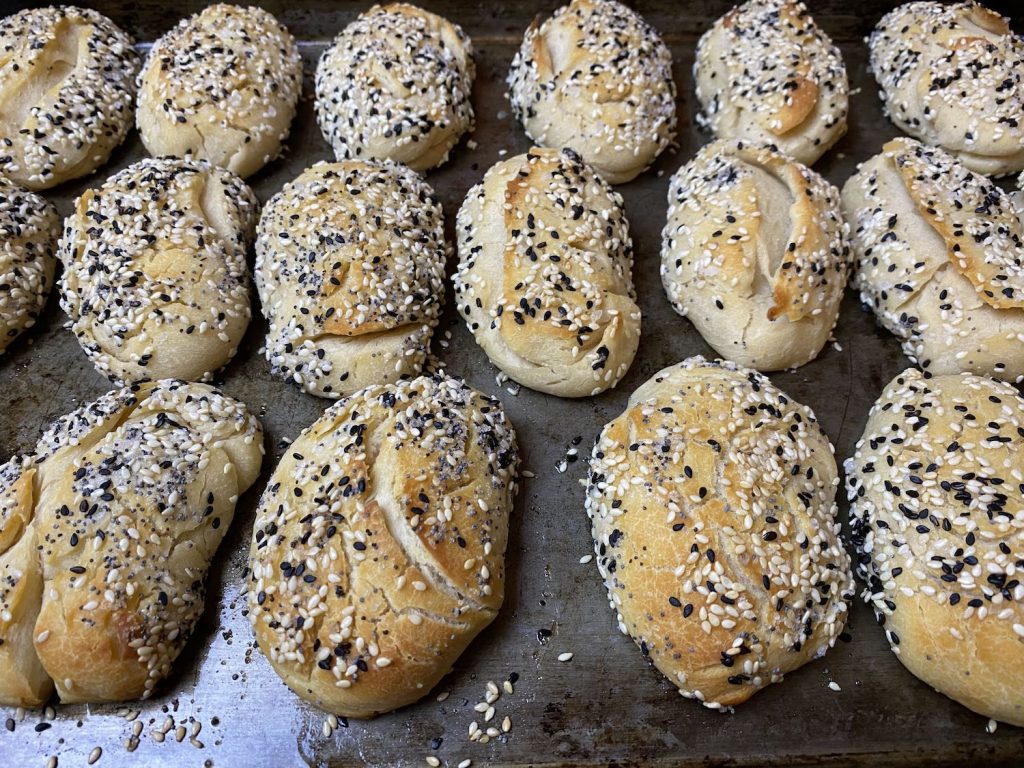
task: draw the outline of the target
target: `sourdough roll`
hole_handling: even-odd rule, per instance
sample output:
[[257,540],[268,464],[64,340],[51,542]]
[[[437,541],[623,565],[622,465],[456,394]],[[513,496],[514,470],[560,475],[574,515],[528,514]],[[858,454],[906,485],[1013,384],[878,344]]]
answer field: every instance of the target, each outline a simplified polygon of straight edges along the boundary
[[843,629],[854,587],[848,556],[841,541],[835,496],[839,482],[831,445],[809,408],[792,401],[763,375],[730,362],[710,362],[696,356],[659,372],[631,395],[626,411],[605,427],[596,443],[590,465],[586,507],[592,523],[597,563],[622,632],[630,635],[648,659],[686,696],[714,710],[742,703],[763,687],[782,680],[783,675],[826,653]]
[[928,685],[984,716],[1024,727],[1024,586],[1020,582],[1024,545],[1024,475],[1021,470],[1024,451],[1024,401],[1012,385],[967,373],[932,376],[909,368],[890,383],[870,412],[862,439],[845,465],[852,524],[859,553],[859,572],[866,584],[863,597],[873,607],[892,649],[903,665]]
[[739,141],[717,141],[704,147],[672,177],[668,197],[668,219],[662,235],[661,272],[663,286],[676,312],[689,318],[707,342],[723,357],[759,370],[777,370],[806,364],[819,354],[836,323],[847,278],[849,258],[848,228],[841,217],[839,191],[811,169],[790,159],[774,147]]
[[53,205],[40,196],[23,189],[7,179],[0,177],[0,355],[4,352],[11,342],[23,331],[33,325],[43,308],[52,285],[56,260],[54,252],[60,229],[59,219]]
[[122,142],[130,128],[139,60],[132,38],[106,17],[94,10],[72,6],[26,9],[0,20],[0,174],[32,190],[41,190],[87,174],[105,163],[115,147]]
[[237,497],[257,479],[262,457],[262,427],[243,405],[207,386],[165,379],[116,390],[56,421],[42,437],[34,453],[11,460],[0,472],[0,560],[5,576],[0,592],[0,659],[0,702],[7,704],[42,704],[54,684],[62,702],[99,702],[146,698],[169,672],[203,610],[205,577],[209,564],[232,519]]
[[1012,381],[1024,378],[1024,227],[1012,196],[941,149],[926,146],[912,139],[898,137],[884,146],[882,153],[865,162],[842,189],[844,214],[851,227],[856,269],[853,281],[864,304],[874,310],[878,321],[901,340],[905,354],[924,370],[937,375],[969,371]]
[[542,23],[536,20],[527,30],[507,76],[511,106],[530,138],[539,145],[555,148],[571,147],[610,184],[626,183],[648,168],[674,138],[676,125],[675,96],[671,54],[656,30],[634,11],[615,0],[573,0]]
[[373,6],[345,28],[322,55],[317,66],[315,80],[317,120],[324,137],[332,147],[337,159],[392,159],[420,172],[442,165],[463,134],[474,128],[474,114],[470,98],[475,74],[472,42],[460,27],[439,16],[404,2]]
[[695,91],[703,113],[698,117],[717,137],[771,143],[798,162],[811,165],[846,133],[849,89],[846,69],[839,50],[817,25],[803,2],[792,0],[748,0],[717,20],[698,42],[694,71]]
[[147,150],[153,156],[193,157],[210,161],[243,177],[250,176],[280,154],[282,142],[287,138],[302,86],[302,61],[293,36],[270,13],[258,7],[215,4],[181,21],[154,43],[138,78],[138,108],[135,121]]
[[430,692],[476,635],[494,619],[504,595],[504,559],[518,460],[514,433],[499,402],[450,377],[431,376],[365,389],[333,405],[288,448],[270,480],[257,511],[250,554],[249,613],[259,647],[286,684],[301,697],[338,716],[369,717],[412,703]]
[[458,309],[491,362],[513,379],[536,390],[565,397],[591,396],[616,385],[629,368],[639,344],[641,314],[631,278],[633,249],[621,199],[573,150],[535,149],[492,166],[481,183],[471,188],[458,214],[456,225],[460,260],[454,281]]
[[995,176],[1022,171],[1024,161],[1024,41],[1010,30],[1007,19],[976,2],[911,2],[896,8],[881,19],[869,38],[870,67],[880,87],[880,94],[887,115],[902,131],[929,144],[940,146],[952,153],[971,170]]
[[355,160],[336,163],[320,163],[308,169],[270,200],[263,211],[257,232],[255,277],[264,315],[270,323],[264,351],[275,375],[294,381],[313,395],[338,398],[373,384],[391,383],[421,372],[443,300],[447,247],[441,206],[432,189],[417,173],[390,161],[380,164]]
[[172,377],[193,380],[206,379],[233,358],[250,318],[246,257],[258,214],[258,203],[252,191],[236,175],[200,160],[162,158],[141,160],[109,178],[101,187],[83,192],[65,223],[58,253],[65,268],[60,281],[61,304],[83,349],[98,370],[112,380],[127,382]]

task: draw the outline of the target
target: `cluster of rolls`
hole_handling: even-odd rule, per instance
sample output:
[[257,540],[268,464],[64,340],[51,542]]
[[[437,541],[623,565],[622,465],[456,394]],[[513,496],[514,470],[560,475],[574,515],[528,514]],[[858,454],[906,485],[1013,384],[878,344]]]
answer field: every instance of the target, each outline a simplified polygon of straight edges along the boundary
[[[423,697],[499,610],[518,459],[515,434],[499,402],[428,366],[430,341],[444,302],[447,245],[440,202],[420,173],[440,166],[473,126],[473,43],[458,25],[408,4],[394,3],[367,10],[334,39],[315,66],[315,117],[337,160],[308,167],[262,207],[244,181],[282,153],[302,88],[302,58],[289,31],[262,9],[214,4],[165,33],[141,62],[130,37],[98,12],[70,7],[25,10],[0,22],[0,234],[0,352],[39,315],[60,259],[60,302],[87,357],[120,388],[53,424],[34,451],[0,467],[0,703],[39,704],[55,689],[63,702],[145,697],[168,672],[203,607],[202,580],[241,494],[260,474],[261,428],[243,405],[202,384],[234,357],[251,318],[248,250],[256,248],[253,278],[268,329],[264,349],[272,374],[336,402],[287,449],[260,500],[251,542],[247,608],[260,649],[295,693],[338,715],[373,716]],[[911,672],[985,715],[1024,725],[1024,588],[1018,580],[1024,483],[1015,464],[1024,445],[1024,400],[1006,382],[1024,380],[1024,228],[1014,199],[985,176],[1024,170],[1024,46],[1000,16],[972,3],[912,2],[883,17],[868,44],[887,113],[903,131],[838,190],[810,167],[845,135],[850,88],[840,52],[797,0],[749,0],[715,22],[698,43],[693,75],[701,122],[715,137],[671,177],[659,270],[668,299],[724,360],[691,357],[646,381],[595,442],[586,497],[599,569],[620,627],[686,697],[726,709],[827,651],[841,634],[856,587],[837,518],[838,470],[832,446],[812,414],[762,375],[814,361],[833,333],[848,278],[915,364],[886,388],[846,469],[860,575],[893,649]],[[557,397],[593,397],[621,382],[639,349],[641,314],[632,278],[633,246],[621,196],[612,188],[645,172],[676,137],[676,89],[668,46],[640,15],[614,0],[574,0],[527,30],[506,78],[513,112],[537,147],[494,165],[469,192],[456,218],[455,304],[476,341],[500,371],[523,385]],[[133,116],[148,157],[79,196],[59,235],[56,211],[35,192],[96,171],[128,133]]]

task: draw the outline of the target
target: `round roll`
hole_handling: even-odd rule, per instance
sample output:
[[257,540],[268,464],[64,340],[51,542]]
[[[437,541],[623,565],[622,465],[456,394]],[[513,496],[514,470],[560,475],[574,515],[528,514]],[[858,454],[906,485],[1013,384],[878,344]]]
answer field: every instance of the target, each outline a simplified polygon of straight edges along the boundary
[[770,143],[797,161],[811,166],[846,133],[850,85],[840,51],[814,21],[804,3],[793,0],[748,0],[717,20],[698,42],[694,71],[695,93],[704,113],[697,118],[708,125],[716,137]]
[[689,318],[707,342],[723,357],[759,370],[777,370],[806,364],[820,353],[836,323],[847,278],[849,259],[848,229],[840,213],[838,190],[816,173],[770,146],[734,141],[718,141],[705,146],[673,176],[670,186],[668,220],[663,232],[661,275],[668,298],[678,313]]
[[528,28],[507,77],[511,107],[530,138],[541,146],[556,148],[571,147],[610,184],[626,183],[648,168],[674,138],[676,126],[675,97],[671,54],[655,29],[633,10],[614,0],[573,0],[541,24],[537,20]]
[[0,503],[4,524],[0,539],[0,638],[0,704],[37,705],[45,702],[54,686],[62,702],[100,702],[147,698],[170,671],[204,609],[204,581],[210,563],[233,517],[236,500],[258,477],[263,452],[261,426],[244,405],[205,385],[168,380],[118,389],[56,421],[42,437],[34,453],[12,459],[0,472]]
[[504,593],[504,557],[518,461],[514,433],[499,403],[455,379],[433,376],[365,389],[331,407],[289,447],[272,476],[257,510],[250,555],[249,614],[259,647],[286,684],[301,697],[332,713],[352,717],[369,717],[412,703],[429,693],[473,639],[497,615]]
[[392,159],[420,172],[442,165],[461,136],[474,128],[474,115],[470,99],[475,70],[471,40],[460,27],[435,14],[402,2],[373,6],[344,29],[322,55],[317,66],[315,80],[317,121],[325,138],[332,147],[337,159]]
[[0,174],[31,190],[41,190],[90,173],[106,162],[114,148],[123,141],[131,125],[138,57],[132,38],[106,17],[94,10],[72,6],[48,7],[24,10],[0,20],[0,165]]
[[294,381],[313,395],[341,398],[374,383],[390,383],[421,372],[443,300],[447,252],[442,209],[431,187],[414,172],[396,163],[345,162],[316,164],[286,186],[265,206],[258,228],[255,277],[264,316],[270,321],[265,350],[274,374]]
[[535,149],[492,166],[482,182],[471,189],[457,216],[459,264],[454,283],[458,307],[471,331],[492,362],[514,380],[536,390],[565,397],[591,396],[614,386],[628,370],[639,344],[641,314],[632,283],[632,244],[620,197],[571,150]]
[[971,372],[1019,382],[1024,374],[1024,228],[1012,197],[941,149],[928,147],[912,139],[898,138],[884,145],[882,153],[865,162],[842,189],[843,213],[851,227],[856,270],[853,282],[864,304],[873,309],[879,322],[900,339],[906,356],[932,374]]
[[201,160],[161,158],[141,160],[109,178],[100,188],[88,190],[76,200],[74,212],[66,219],[58,253],[65,267],[60,282],[61,304],[85,353],[100,372],[112,380],[126,382],[172,377],[201,381],[225,365],[235,353],[250,319],[246,254],[252,239],[259,205],[251,189],[235,175]]
[[1011,31],[1006,18],[975,2],[909,2],[883,17],[868,39],[871,69],[880,87],[880,93],[887,116],[905,133],[955,154],[971,170],[991,175],[1001,175],[1024,170],[1024,79],[1024,41]]
[[865,594],[901,663],[928,685],[984,716],[1024,727],[1024,587],[1020,580],[1024,546],[1024,476],[1021,471],[1024,448],[1024,400],[1011,385],[971,374],[930,375],[909,368],[891,382],[870,412],[862,439],[845,465],[852,523],[859,552],[859,571],[867,586]]
[[56,262],[54,252],[60,229],[59,219],[53,206],[42,197],[23,189],[6,178],[0,177],[0,355],[4,352],[12,341],[23,331],[33,325],[44,306],[52,284]]
[[270,13],[258,7],[215,4],[183,20],[154,43],[138,78],[138,108],[135,121],[150,155],[201,158],[246,178],[280,155],[282,142],[287,138],[302,86],[302,61],[293,37]]
[[830,443],[809,408],[794,402],[762,375],[729,362],[709,362],[696,356],[660,372],[634,392],[624,413],[605,426],[596,444],[590,466],[586,506],[592,522],[597,562],[621,631],[631,636],[647,658],[686,696],[715,709],[741,704],[757,691],[829,650],[843,629],[854,584],[836,516],[837,469]]

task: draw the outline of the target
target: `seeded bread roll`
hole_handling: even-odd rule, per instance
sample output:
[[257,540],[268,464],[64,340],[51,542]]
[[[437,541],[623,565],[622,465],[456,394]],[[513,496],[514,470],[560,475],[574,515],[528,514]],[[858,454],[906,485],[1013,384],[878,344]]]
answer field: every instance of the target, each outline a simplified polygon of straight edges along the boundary
[[1024,446],[1024,401],[1011,385],[971,374],[931,376],[910,368],[891,382],[870,412],[863,437],[845,466],[852,522],[859,553],[859,572],[867,585],[864,595],[882,624],[893,652],[912,673],[939,691],[982,715],[1024,727],[1024,586],[1020,581],[1020,564],[1024,554],[1024,531],[1020,524],[1024,487],[1020,470]]
[[274,374],[295,381],[311,394],[335,398],[348,395],[373,383],[389,383],[421,372],[444,297],[445,262],[448,254],[441,207],[432,189],[414,172],[396,163],[345,162],[317,164],[304,172],[267,203],[259,223],[255,276],[264,315],[270,322],[265,349]]
[[434,376],[367,388],[333,405],[290,446],[277,467],[258,506],[250,557],[249,613],[260,648],[287,685],[301,697],[338,716],[369,717],[412,703],[430,692],[476,635],[494,619],[503,599],[505,550],[518,461],[514,433],[500,404],[455,379]]
[[804,4],[793,0],[748,0],[717,20],[698,42],[694,71],[695,91],[703,112],[697,119],[707,124],[716,137],[770,143],[797,161],[811,166],[847,132],[849,85],[845,66],[838,48],[817,25]]
[[287,138],[302,86],[302,61],[293,37],[271,14],[258,7],[215,4],[184,20],[156,41],[139,76],[136,122],[147,150],[151,155],[201,158],[246,178],[280,155],[282,142]]
[[456,227],[460,260],[454,283],[458,307],[471,331],[492,362],[514,380],[536,390],[565,397],[591,396],[616,385],[629,368],[639,344],[641,314],[632,283],[632,244],[620,197],[571,150],[536,149],[497,164],[469,192],[458,214]]
[[95,10],[70,6],[50,7],[22,10],[0,21],[0,174],[32,190],[42,190],[90,173],[106,162],[114,148],[122,142],[131,126],[136,73],[140,62],[131,37]]
[[854,586],[848,556],[840,539],[835,496],[839,482],[832,447],[809,408],[793,402],[764,376],[729,362],[709,362],[697,356],[657,373],[631,396],[626,411],[605,427],[593,450],[586,505],[592,522],[597,562],[622,632],[630,635],[651,662],[686,696],[714,709],[736,705],[809,661],[823,656],[842,632]]
[[23,331],[33,325],[44,306],[53,281],[55,262],[54,252],[60,226],[58,216],[53,206],[42,197],[21,188],[5,178],[0,177],[0,355],[4,352],[11,342]]
[[205,161],[162,158],[141,160],[109,178],[101,187],[87,191],[76,200],[74,212],[66,219],[58,253],[65,267],[60,281],[61,304],[82,347],[97,369],[113,381],[129,382],[174,377],[189,380],[207,379],[233,357],[250,319],[246,257],[258,214],[258,203],[252,191],[236,176]]
[[531,139],[540,145],[554,148],[571,147],[610,184],[626,183],[645,171],[674,138],[676,125],[675,96],[671,54],[655,29],[633,10],[613,0],[573,0],[541,24],[536,21],[526,31],[520,50],[515,54],[507,79],[512,109]]
[[474,128],[474,115],[470,99],[475,72],[472,43],[462,29],[441,17],[405,3],[393,3],[374,6],[343,30],[319,59],[315,80],[317,121],[325,138],[332,147],[337,159],[393,159],[421,172],[443,164],[462,135]]
[[759,370],[776,370],[802,365],[817,357],[835,326],[847,278],[849,258],[848,229],[840,214],[838,190],[811,169],[792,160],[773,147],[738,141],[720,141],[707,145],[673,176],[670,186],[668,220],[663,232],[661,275],[668,298],[678,313],[689,318],[704,338],[723,357]]
[[263,441],[259,423],[243,405],[204,385],[168,380],[116,390],[58,420],[47,431],[32,454],[11,460],[0,472],[0,562],[4,576],[0,591],[0,700],[7,705],[43,704],[54,684],[62,702],[118,701],[149,696],[180,653],[203,609],[205,575],[210,562],[233,516],[236,499],[258,477]]
[[900,6],[883,17],[869,38],[870,62],[887,115],[903,131],[931,145],[937,145],[956,155],[969,169],[993,176],[1024,170],[1024,81],[1019,74],[1024,67],[1024,41],[1010,30],[1007,19],[977,3],[913,2]]
[[1024,226],[1011,196],[939,148],[927,147],[912,139],[898,138],[885,145],[882,153],[864,163],[846,183],[842,193],[844,214],[851,227],[856,266],[853,284],[860,292],[862,302],[873,309],[878,321],[901,340],[905,354],[917,365],[934,374],[971,372],[1013,381],[1024,378]]

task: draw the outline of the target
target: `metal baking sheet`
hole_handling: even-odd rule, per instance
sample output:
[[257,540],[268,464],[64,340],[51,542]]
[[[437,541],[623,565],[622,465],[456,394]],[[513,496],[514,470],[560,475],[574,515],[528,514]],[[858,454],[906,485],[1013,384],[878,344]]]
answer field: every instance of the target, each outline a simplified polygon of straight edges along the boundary
[[[496,621],[478,638],[436,690],[416,705],[368,722],[342,723],[327,737],[323,713],[300,701],[281,683],[254,645],[240,594],[255,503],[282,447],[328,405],[271,376],[259,349],[266,324],[254,319],[239,355],[217,381],[227,393],[246,402],[264,420],[268,453],[262,477],[244,497],[212,568],[206,613],[159,695],[141,704],[58,707],[48,729],[36,731],[44,712],[0,711],[0,720],[15,719],[14,731],[0,727],[0,766],[42,766],[54,755],[62,766],[83,766],[96,747],[103,749],[97,765],[293,766],[423,765],[430,754],[452,767],[468,758],[476,765],[737,765],[963,764],[970,760],[1021,765],[1024,760],[1024,730],[1004,725],[989,735],[985,720],[929,689],[898,664],[866,606],[854,605],[847,642],[725,716],[684,700],[617,629],[594,563],[578,563],[592,548],[583,499],[584,460],[602,425],[621,411],[631,391],[659,369],[694,354],[712,353],[690,324],[673,313],[659,284],[659,250],[669,176],[709,138],[695,128],[691,71],[696,38],[730,3],[651,0],[634,4],[662,33],[673,51],[679,96],[679,146],[639,179],[621,187],[636,246],[635,279],[644,315],[640,354],[617,390],[571,402],[524,389],[511,395],[448,303],[433,349],[450,370],[503,401],[518,432],[525,465],[536,476],[524,480],[511,525],[505,605]],[[450,236],[455,213],[467,189],[499,158],[530,147],[504,96],[504,76],[523,31],[536,14],[551,12],[559,3],[420,2],[461,24],[475,41],[477,57],[475,149],[460,143],[448,164],[427,177],[444,202]],[[792,396],[813,407],[841,458],[850,455],[871,403],[891,377],[908,365],[897,344],[849,294],[842,308],[836,339],[812,365],[771,377]],[[44,318],[0,360],[0,454],[30,448],[49,421],[110,388],[85,359],[52,295]],[[875,86],[866,71],[865,34],[891,3],[809,0],[817,19],[842,48],[854,91],[849,133],[816,167],[837,185],[897,131],[883,118]],[[370,3],[262,2],[301,39],[307,72],[305,94],[286,154],[250,181],[263,202],[310,163],[331,156],[313,120],[311,77],[323,44]],[[203,3],[112,0],[94,4],[145,44]],[[500,697],[493,725],[510,716],[512,732],[485,745],[468,743],[467,732],[488,680],[500,683],[516,673],[515,694]],[[47,194],[66,215],[76,194],[144,155],[135,133],[98,174]],[[143,730],[133,753],[124,746],[136,726],[122,713],[135,710]],[[558,471],[574,438],[580,438],[580,458]],[[1024,12],[1012,1],[1002,6],[1024,32]],[[170,716],[175,724],[162,743],[153,738]],[[190,741],[194,721],[203,724],[196,745]],[[576,654],[569,664],[556,661],[565,650]],[[174,739],[179,724],[187,728],[183,741]]]

